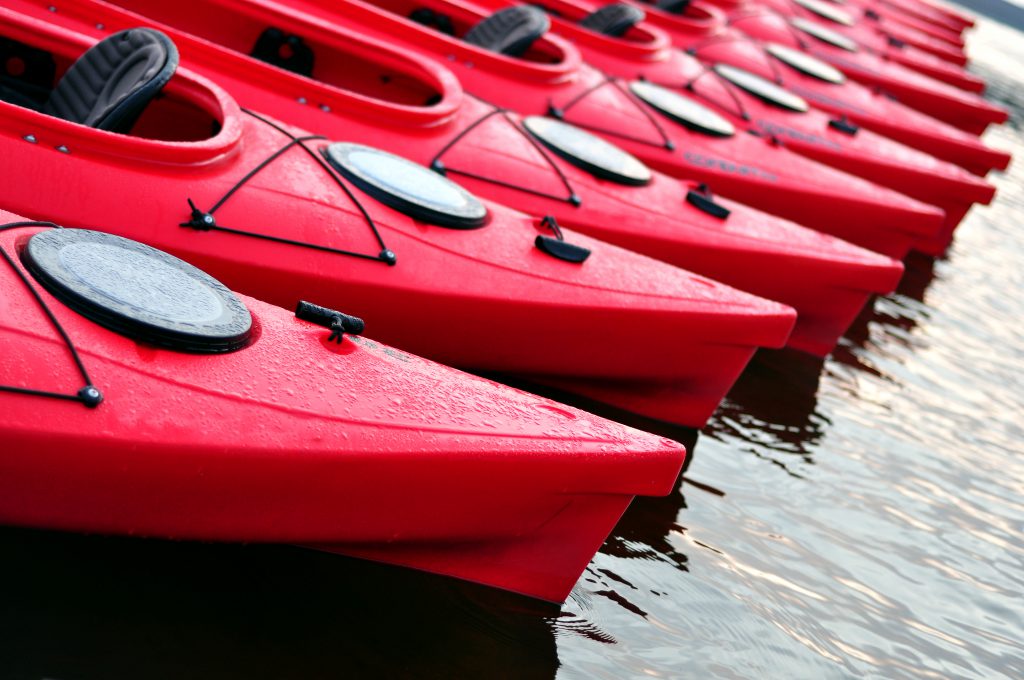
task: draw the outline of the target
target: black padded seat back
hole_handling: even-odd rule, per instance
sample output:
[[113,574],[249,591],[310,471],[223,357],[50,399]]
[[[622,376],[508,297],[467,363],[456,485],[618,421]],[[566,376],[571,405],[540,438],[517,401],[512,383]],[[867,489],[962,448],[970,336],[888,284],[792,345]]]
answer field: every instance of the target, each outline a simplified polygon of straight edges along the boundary
[[275,27],[268,27],[259,36],[250,54],[255,58],[291,72],[311,78],[313,74],[315,55],[311,47],[299,36],[287,33]]
[[158,31],[146,28],[136,28],[119,32],[104,39],[85,52],[68,70],[57,85],[43,108],[43,113],[98,129],[127,134],[149,102],[154,98],[173,76],[179,61],[177,49],[168,37]]
[[0,100],[39,111],[47,99],[54,85],[56,70],[56,64],[51,53],[24,43],[0,36]]
[[464,35],[463,40],[493,52],[510,56],[517,57],[525,53],[535,41],[544,35],[550,28],[550,22],[546,14],[538,8],[526,5],[520,5],[505,8],[480,21]]
[[692,0],[655,0],[652,4],[660,9],[669,13],[681,15],[685,14],[689,7]]
[[616,3],[601,7],[579,21],[579,25],[599,33],[613,37],[621,37],[630,29],[637,24],[645,20],[645,15],[643,11],[633,6],[622,3]]

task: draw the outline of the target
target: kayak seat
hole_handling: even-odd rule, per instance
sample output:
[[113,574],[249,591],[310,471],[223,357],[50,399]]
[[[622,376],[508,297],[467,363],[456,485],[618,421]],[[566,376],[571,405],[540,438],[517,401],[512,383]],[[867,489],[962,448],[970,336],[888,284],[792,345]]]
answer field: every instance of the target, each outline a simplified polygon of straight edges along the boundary
[[534,42],[549,30],[550,22],[546,14],[541,10],[531,6],[513,6],[498,11],[477,23],[464,36],[464,41],[497,53],[515,57],[523,55]]
[[287,33],[275,27],[269,27],[263,31],[257,40],[250,54],[254,58],[294,73],[308,77],[312,77],[314,62],[314,53],[311,47],[299,36]]
[[145,108],[173,76],[178,64],[178,51],[168,37],[158,31],[145,28],[136,28],[122,31],[105,38],[81,55],[60,80],[41,110],[50,115],[98,129],[127,134]]
[[655,0],[651,4],[660,9],[668,13],[681,15],[685,14],[691,3],[691,0]]
[[420,24],[437,30],[440,32],[453,37],[455,33],[454,25],[449,16],[425,7],[421,7],[414,10],[409,14],[409,18],[413,21]]
[[633,6],[621,3],[617,3],[604,6],[588,15],[579,21],[579,25],[595,32],[614,37],[621,37],[631,28],[645,19],[645,15],[643,11]]
[[52,55],[48,52],[8,38],[0,37],[0,100],[37,111],[44,105],[52,90],[56,72],[56,65]]

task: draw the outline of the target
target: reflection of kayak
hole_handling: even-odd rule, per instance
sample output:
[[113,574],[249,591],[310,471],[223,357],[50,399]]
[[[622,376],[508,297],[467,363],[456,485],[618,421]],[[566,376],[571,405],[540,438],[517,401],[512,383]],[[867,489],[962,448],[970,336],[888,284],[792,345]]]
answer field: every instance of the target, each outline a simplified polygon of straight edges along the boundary
[[[579,104],[565,111],[567,119],[593,126],[600,125],[596,118],[616,105],[620,116],[630,115],[635,122],[626,128],[642,130],[644,113],[654,118],[684,151],[683,158],[713,166],[714,159],[724,156],[741,167],[785,168],[789,154],[777,155],[778,145],[763,149],[749,136],[727,132],[746,129],[811,158],[894,189],[946,211],[945,228],[937,235],[898,230],[879,230],[839,214],[834,197],[819,203],[794,197],[792,188],[812,186],[813,179],[795,172],[779,174],[782,187],[759,192],[753,179],[741,176],[734,184],[731,177],[705,178],[720,191],[894,257],[902,257],[910,246],[935,254],[944,251],[956,226],[974,202],[989,203],[994,195],[993,187],[965,170],[863,129],[851,134],[825,113],[774,106],[742,89],[671,46],[663,32],[634,16],[625,18],[632,31],[628,38],[598,32],[586,26],[609,11],[585,0],[547,0],[553,30],[578,48],[587,62],[609,74],[626,79],[640,78],[672,90],[672,94],[657,93],[652,100],[650,85],[620,82],[620,88],[606,87],[586,98],[604,97],[608,105],[585,110],[588,119],[578,118]],[[671,172],[678,172],[670,163],[671,152],[623,139],[632,152]],[[486,70],[488,61],[474,57],[474,67],[462,76],[468,81],[479,82],[480,93],[487,98],[500,97],[505,87],[495,87],[489,79],[475,76]],[[867,185],[829,175],[827,181],[842,181],[847,192]],[[476,0],[476,4],[495,10],[505,5],[505,0]],[[350,7],[352,16],[364,4],[336,3],[335,7]],[[383,26],[388,15],[367,24]],[[516,92],[517,103],[528,99]],[[427,45],[427,35],[416,43]]]
[[[871,294],[891,291],[901,272],[899,264],[799,226],[730,202],[725,218],[695,182],[681,183],[654,172],[645,187],[636,174],[620,174],[644,171],[623,161],[610,182],[598,177],[572,161],[573,155],[557,144],[559,136],[573,145],[595,147],[588,137],[550,118],[529,118],[518,132],[519,118],[509,113],[477,126],[459,142],[460,134],[491,109],[476,100],[462,97],[450,74],[410,55],[407,62],[435,69],[440,96],[434,107],[415,107],[366,97],[373,93],[350,76],[348,67],[336,76],[325,67],[316,83],[165,27],[193,63],[253,107],[328,133],[382,144],[427,164],[445,146],[457,142],[442,158],[448,176],[480,193],[533,213],[556,215],[560,223],[797,308],[800,314],[789,346],[820,354],[829,352]],[[385,46],[339,29],[335,41],[322,26],[311,32],[310,49],[327,64],[352,64],[356,54],[370,54],[394,64],[400,57]],[[857,184],[870,199],[891,197],[901,206],[913,206],[913,211],[889,213],[889,222],[898,224],[897,239],[882,244],[902,257],[914,237],[935,233],[935,212],[894,193],[861,182]],[[868,203],[865,210],[851,199],[847,176],[825,170],[814,177],[819,186],[832,178],[835,183],[822,189],[817,206],[832,213],[838,200],[856,209],[847,219],[854,235],[877,234],[876,219],[885,218],[886,204]],[[59,14],[67,23],[92,11],[83,27],[137,25],[144,18],[125,16],[109,6],[67,3]],[[538,143],[581,198],[578,207],[565,201],[566,188],[535,148]],[[272,17],[273,25],[301,34],[300,15],[290,8]],[[746,135],[737,135],[737,141],[756,153],[774,151],[765,142]],[[309,101],[329,101],[330,113],[297,103],[291,92],[305,92]],[[245,24],[245,15],[237,13],[233,22],[215,21],[204,35]],[[790,174],[816,171],[818,165],[786,153],[796,160]],[[205,11],[191,13],[187,2],[172,5],[186,14],[209,16],[216,5],[204,2]],[[400,82],[408,93],[418,92],[417,81],[406,75]],[[809,193],[802,179],[790,183],[797,198]],[[413,99],[395,85],[389,96],[406,101]],[[542,188],[547,196],[524,192],[513,185]],[[419,124],[389,124],[390,120],[410,120],[414,111]],[[765,180],[749,179],[774,189],[778,176]],[[432,83],[410,66],[407,72],[424,79],[423,92]],[[171,19],[170,5],[153,9]],[[360,113],[371,107],[381,115],[368,117]],[[368,56],[361,64],[367,71],[375,65]],[[501,183],[479,180],[486,176],[501,178]],[[605,149],[605,158],[618,157],[613,150]],[[252,71],[265,73],[265,77],[251,78]],[[341,89],[350,83],[361,91]],[[827,223],[834,219],[827,214],[819,218]]]
[[672,489],[685,452],[680,445],[429,362],[366,339],[348,336],[339,344],[327,340],[331,331],[267,304],[236,295],[190,265],[139,243],[95,231],[9,226],[21,218],[0,210],[0,298],[5,302],[0,324],[0,523],[94,533],[195,540],[329,544],[338,551],[455,576],[552,600],[563,599],[634,495],[664,495]]
[[810,69],[770,54],[762,46],[733,29],[726,27],[696,36],[691,24],[678,16],[649,5],[642,5],[649,21],[668,33],[676,46],[685,49],[702,61],[713,64],[724,63],[747,70],[786,88],[802,97],[813,106],[834,116],[844,116],[856,124],[982,175],[993,169],[1006,169],[1010,160],[1009,154],[989,148],[976,136],[903,105],[889,97],[869,90],[860,84],[847,80],[839,82],[808,74]]
[[[3,202],[20,212],[76,227],[101,228],[172,252],[213,272],[231,287],[285,307],[308,295],[367,319],[376,337],[422,355],[472,369],[560,378],[683,385],[675,402],[662,404],[659,418],[696,426],[704,422],[758,346],[783,346],[796,316],[791,309],[496,205],[485,205],[438,174],[392,155],[359,147],[306,136],[256,114],[245,113],[218,87],[182,69],[145,111],[131,135],[113,134],[16,106],[0,105],[5,134],[0,140],[4,156],[13,166],[32,170],[8,176]],[[59,63],[81,53],[90,40],[59,27],[0,11],[4,31],[54,47]],[[628,388],[616,400],[629,409]],[[27,143],[20,130],[31,129],[35,143]]]
[[766,9],[755,9],[730,14],[730,24],[753,38],[802,50],[836,67],[846,75],[866,85],[879,88],[895,96],[903,103],[973,134],[981,134],[990,123],[1001,124],[1007,120],[1007,111],[992,104],[976,94],[966,92],[946,83],[942,83],[860,47],[854,40],[847,39],[818,22],[799,18],[787,19],[781,15]]

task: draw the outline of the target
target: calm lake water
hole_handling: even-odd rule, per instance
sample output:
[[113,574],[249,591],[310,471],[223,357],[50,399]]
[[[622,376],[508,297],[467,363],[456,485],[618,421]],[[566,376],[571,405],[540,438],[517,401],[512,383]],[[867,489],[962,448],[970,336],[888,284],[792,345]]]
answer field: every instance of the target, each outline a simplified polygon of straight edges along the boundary
[[[875,302],[831,357],[823,362],[793,353],[760,354],[697,442],[694,462],[674,495],[635,502],[562,608],[450,580],[290,547],[192,545],[0,530],[0,678],[329,678],[368,674],[377,677],[743,678],[747,677],[1024,678],[1024,180],[1020,162],[1006,176],[992,176],[1001,191],[994,207],[976,209],[960,228],[955,246],[944,260],[912,259],[900,292]],[[1012,108],[1015,120],[987,136],[995,147],[1024,151],[1024,34],[985,20],[971,37],[973,68],[991,83],[990,97]]]

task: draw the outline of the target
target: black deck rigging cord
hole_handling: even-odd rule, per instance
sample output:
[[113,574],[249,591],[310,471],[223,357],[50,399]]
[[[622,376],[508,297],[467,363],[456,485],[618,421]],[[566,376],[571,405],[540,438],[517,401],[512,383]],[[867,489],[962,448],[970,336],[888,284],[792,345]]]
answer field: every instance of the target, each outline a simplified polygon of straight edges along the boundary
[[[191,212],[189,221],[182,223],[178,226],[204,231],[214,230],[342,255],[381,262],[393,266],[397,260],[395,253],[387,248],[372,217],[352,191],[342,179],[325,160],[305,143],[309,141],[327,139],[321,135],[296,136],[284,128],[254,112],[243,108],[243,112],[264,123],[285,135],[290,140],[247,173],[219,199],[209,211],[204,211],[197,207],[191,198],[187,199]],[[322,245],[221,226],[216,223],[214,212],[256,175],[278,158],[293,147],[301,148],[328,174],[352,202],[362,215],[372,232],[381,249],[377,255],[373,255],[335,248]]]
[[[103,395],[93,384],[75,346],[65,330],[37,290],[32,285],[27,276],[18,268],[13,259],[1,245],[0,254],[15,273],[36,301],[52,325],[64,341],[85,384],[76,394],[59,393],[20,387],[0,385],[0,391],[4,392],[79,402],[90,408],[96,408],[103,400]],[[32,221],[19,221],[0,225],[0,232],[16,228],[35,227],[63,228],[50,222]]]

